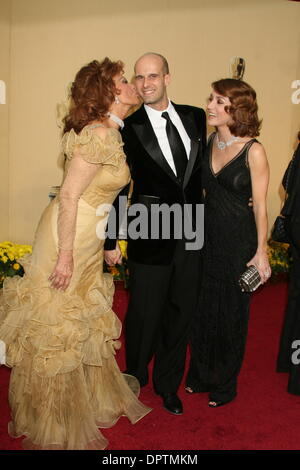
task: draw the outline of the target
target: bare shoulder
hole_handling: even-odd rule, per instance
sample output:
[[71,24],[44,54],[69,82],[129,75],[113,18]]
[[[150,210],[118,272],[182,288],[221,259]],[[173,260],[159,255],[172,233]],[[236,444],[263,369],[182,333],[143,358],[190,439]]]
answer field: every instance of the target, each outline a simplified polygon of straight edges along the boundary
[[267,157],[266,152],[264,147],[261,143],[257,142],[254,142],[251,146],[249,150],[249,154],[248,155],[250,164],[252,160],[252,162],[262,162],[267,160]]

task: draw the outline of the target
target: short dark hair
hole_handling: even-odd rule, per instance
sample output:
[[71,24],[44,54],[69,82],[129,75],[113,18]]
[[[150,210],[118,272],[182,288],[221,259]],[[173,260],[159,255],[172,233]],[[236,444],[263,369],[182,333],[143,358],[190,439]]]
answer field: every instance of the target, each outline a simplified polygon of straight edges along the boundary
[[246,136],[254,137],[258,136],[262,121],[258,119],[258,108],[255,90],[248,84],[244,81],[230,78],[225,78],[212,83],[212,87],[214,91],[221,95],[229,98],[231,105],[224,108],[232,118],[233,122],[234,123],[228,124],[231,133],[235,136],[243,137]]

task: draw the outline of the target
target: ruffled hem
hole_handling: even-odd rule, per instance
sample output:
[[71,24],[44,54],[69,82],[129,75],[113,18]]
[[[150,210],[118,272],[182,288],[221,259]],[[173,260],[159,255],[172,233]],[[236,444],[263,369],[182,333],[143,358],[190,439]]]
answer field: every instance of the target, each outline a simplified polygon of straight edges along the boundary
[[0,329],[0,338],[7,346],[6,364],[10,367],[18,365],[23,359],[25,353],[30,353],[33,358],[33,370],[42,377],[52,377],[58,374],[70,372],[78,367],[82,363],[95,366],[101,366],[104,359],[111,357],[121,345],[118,339],[121,332],[121,323],[111,309],[114,290],[113,279],[110,274],[104,274],[100,277],[98,273],[99,266],[92,267],[80,287],[81,292],[73,293],[61,292],[51,288],[46,276],[39,272],[39,281],[35,270],[30,264],[28,256],[23,265],[26,273],[22,279],[18,276],[5,279],[0,307],[0,318],[2,322]]
[[[69,449],[67,443],[64,445],[55,442],[46,444],[47,445],[42,446],[33,442],[30,437],[26,437],[22,442],[22,448],[25,450],[104,450],[108,445],[108,440],[104,437],[100,431],[98,431],[98,435],[96,436],[83,447],[74,449]],[[20,434],[17,433],[14,424],[11,420],[8,425],[8,434],[13,438],[19,438],[26,434],[25,432]]]
[[121,416],[126,416],[133,425],[152,410],[141,403],[129,387],[128,383],[120,372],[114,358],[109,359],[104,367],[83,366],[68,374],[61,374],[49,379],[44,379],[32,373],[29,382],[27,373],[30,366],[30,356],[21,365],[12,369],[9,399],[12,410],[12,421],[9,425],[9,433],[14,439],[25,435],[24,448],[29,449],[53,449],[70,450],[103,449],[107,446],[107,441],[98,428],[111,428]]
[[0,339],[0,365],[5,365],[6,363],[6,344],[2,341]]
[[[150,412],[150,408],[143,405],[137,398],[132,389],[138,394],[139,387],[134,378],[123,377],[115,360],[115,354],[120,345],[121,322],[111,309],[114,289],[112,276],[108,274],[99,275],[100,266],[96,263],[86,269],[77,286],[75,294],[67,291],[61,292],[50,288],[48,278],[32,266],[28,257],[24,263],[25,273],[23,278],[15,277],[5,280],[0,306],[0,338],[7,346],[6,364],[13,368],[10,381],[9,400],[12,412],[12,424],[10,424],[10,434],[15,437],[25,435],[24,448],[33,449],[104,449],[107,445],[107,441],[99,432],[98,427],[112,427],[121,416],[126,416],[133,424]],[[133,380],[134,386],[129,386]]]

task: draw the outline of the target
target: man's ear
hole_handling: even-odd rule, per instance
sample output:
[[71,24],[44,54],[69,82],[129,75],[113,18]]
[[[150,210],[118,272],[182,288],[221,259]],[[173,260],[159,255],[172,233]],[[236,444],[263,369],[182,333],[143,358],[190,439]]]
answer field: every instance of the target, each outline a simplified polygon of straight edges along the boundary
[[166,74],[165,77],[165,85],[168,86],[171,82],[171,76],[170,74]]

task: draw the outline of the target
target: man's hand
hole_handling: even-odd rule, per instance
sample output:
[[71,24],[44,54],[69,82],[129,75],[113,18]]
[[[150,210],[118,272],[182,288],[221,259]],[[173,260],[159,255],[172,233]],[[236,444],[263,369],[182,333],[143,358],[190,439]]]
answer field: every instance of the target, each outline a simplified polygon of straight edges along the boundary
[[118,241],[117,240],[116,248],[113,250],[104,250],[104,259],[107,265],[109,266],[113,266],[117,264],[121,264],[122,262],[122,254],[119,245]]

